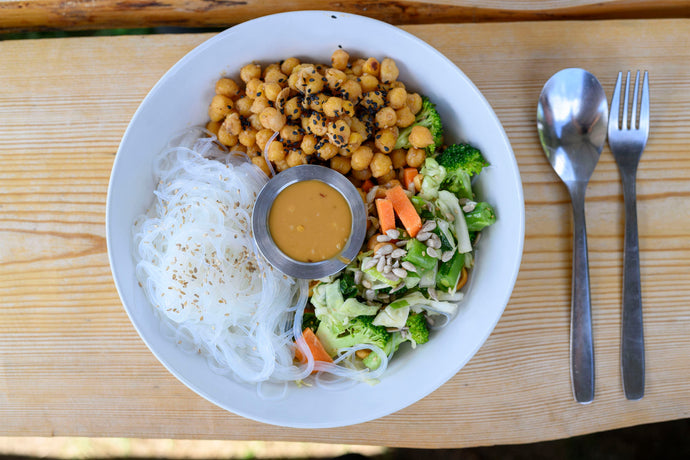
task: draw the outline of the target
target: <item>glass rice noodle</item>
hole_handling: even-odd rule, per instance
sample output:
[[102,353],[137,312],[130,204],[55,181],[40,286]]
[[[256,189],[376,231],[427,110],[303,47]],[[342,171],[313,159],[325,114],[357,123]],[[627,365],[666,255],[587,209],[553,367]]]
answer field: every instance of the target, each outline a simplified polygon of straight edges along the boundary
[[[251,215],[256,196],[269,178],[243,154],[230,152],[219,146],[206,130],[194,129],[177,137],[155,158],[154,173],[157,183],[154,202],[146,214],[135,220],[133,234],[137,277],[161,323],[161,330],[187,352],[204,354],[213,372],[230,376],[238,381],[257,385],[257,391],[267,398],[266,383],[278,384],[278,397],[284,395],[288,382],[301,381],[331,388],[340,388],[358,381],[375,379],[385,371],[389,357],[378,347],[366,346],[381,357],[382,365],[375,371],[354,368],[354,351],[365,347],[354,347],[339,357],[335,363],[315,362],[302,337],[302,318],[308,295],[308,282],[287,277],[272,267],[259,253],[252,236]],[[307,362],[295,363],[295,340]]]

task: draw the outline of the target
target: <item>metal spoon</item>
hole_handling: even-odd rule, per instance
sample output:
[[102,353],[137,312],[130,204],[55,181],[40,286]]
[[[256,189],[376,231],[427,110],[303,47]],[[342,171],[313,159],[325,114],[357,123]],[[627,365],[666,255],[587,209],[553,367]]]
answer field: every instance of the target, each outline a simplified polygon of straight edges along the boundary
[[547,158],[569,191],[572,204],[574,222],[570,350],[571,378],[575,400],[581,403],[590,403],[594,396],[594,357],[592,336],[591,307],[585,215],[585,194],[587,185],[600,156],[606,138],[608,114],[607,98],[601,85],[594,75],[582,69],[571,68],[562,70],[553,75],[546,83],[539,98],[537,114],[537,126],[541,143]]

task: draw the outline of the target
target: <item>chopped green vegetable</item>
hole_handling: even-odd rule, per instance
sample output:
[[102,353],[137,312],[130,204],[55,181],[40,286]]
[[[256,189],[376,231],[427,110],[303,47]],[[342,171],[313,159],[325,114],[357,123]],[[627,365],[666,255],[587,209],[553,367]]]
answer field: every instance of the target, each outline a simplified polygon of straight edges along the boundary
[[487,202],[479,202],[472,211],[465,214],[468,230],[471,232],[476,232],[480,231],[486,227],[495,223],[496,219],[495,213],[492,207]]
[[439,188],[446,177],[446,171],[444,167],[440,165],[436,160],[430,157],[427,157],[421,170],[423,177],[421,189],[419,195],[425,199],[429,199],[437,197],[438,195]]
[[402,259],[411,263],[423,271],[433,269],[436,265],[437,259],[428,255],[426,252],[427,246],[423,243],[415,239],[410,239],[406,246],[407,253]]
[[331,356],[335,356],[339,350],[361,344],[366,344],[375,345],[383,349],[386,348],[391,338],[385,327],[381,326],[377,326],[373,324],[374,316],[360,316],[353,318],[345,327],[340,327],[336,324],[322,323],[319,327],[316,334],[327,352]]
[[357,286],[354,280],[354,274],[351,272],[344,272],[340,279],[340,289],[342,294],[344,298],[353,297],[357,295],[358,291]]
[[465,261],[465,254],[455,252],[452,258],[448,261],[440,264],[436,278],[436,286],[440,289],[447,291],[454,291],[460,278]]

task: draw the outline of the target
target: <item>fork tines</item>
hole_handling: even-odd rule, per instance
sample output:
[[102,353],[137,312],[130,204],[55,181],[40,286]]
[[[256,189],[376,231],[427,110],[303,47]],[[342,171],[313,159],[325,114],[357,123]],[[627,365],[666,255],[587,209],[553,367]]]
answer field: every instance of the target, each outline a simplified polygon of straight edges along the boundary
[[613,129],[622,130],[640,130],[648,133],[649,129],[649,98],[648,75],[647,71],[644,72],[642,87],[641,102],[639,109],[639,118],[638,115],[638,96],[640,93],[640,72],[639,69],[636,73],[632,104],[630,113],[628,115],[630,87],[630,71],[627,72],[625,86],[624,99],[622,107],[620,101],[622,72],[619,72],[611,104],[611,109],[609,121],[609,132]]

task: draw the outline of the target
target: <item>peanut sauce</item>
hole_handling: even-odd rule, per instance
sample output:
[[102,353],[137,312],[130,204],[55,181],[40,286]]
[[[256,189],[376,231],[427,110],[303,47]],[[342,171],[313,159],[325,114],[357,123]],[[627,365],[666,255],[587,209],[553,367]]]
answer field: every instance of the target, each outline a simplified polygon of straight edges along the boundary
[[307,180],[290,185],[280,192],[275,199],[269,213],[269,231],[277,247],[288,257],[301,262],[319,262],[336,256],[344,249],[351,232],[352,218],[350,208],[346,200],[336,189],[318,180]]

